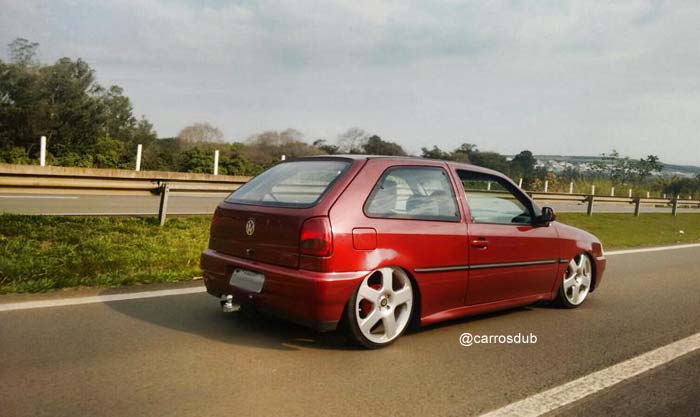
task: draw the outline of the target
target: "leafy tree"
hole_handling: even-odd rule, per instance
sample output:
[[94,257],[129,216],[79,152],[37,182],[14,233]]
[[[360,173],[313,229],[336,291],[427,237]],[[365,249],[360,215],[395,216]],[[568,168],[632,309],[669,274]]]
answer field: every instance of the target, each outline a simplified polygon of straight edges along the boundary
[[328,144],[326,140],[324,139],[318,139],[313,142],[312,146],[313,146],[317,148],[323,152],[331,155],[340,153],[339,152],[339,147],[336,145]]
[[[38,156],[38,142],[40,135],[48,138],[48,160],[49,164],[88,166],[124,166],[133,160],[136,143],[149,144],[157,139],[152,125],[145,119],[136,120],[130,100],[117,85],[106,89],[97,83],[94,71],[86,62],[80,59],[61,58],[52,65],[44,65],[35,60],[38,44],[19,38],[9,44],[11,63],[0,61],[0,155],[14,155],[12,159],[18,159],[16,148],[23,148],[28,157],[34,159]],[[124,146],[117,144],[113,140],[123,142]],[[125,152],[119,156],[113,152]],[[108,153],[100,156],[102,150]],[[3,160],[11,158],[3,156]]]
[[528,150],[525,150],[514,156],[510,163],[510,173],[513,178],[520,177],[526,182],[534,178],[536,161],[532,153]]
[[655,155],[648,155],[647,157],[639,160],[637,164],[637,173],[640,180],[644,180],[652,175],[652,174],[660,172],[663,168],[663,164],[660,161],[659,157]]
[[426,147],[421,148],[421,157],[425,158],[434,159],[447,160],[451,160],[451,154],[442,150],[438,146],[434,145],[431,149],[425,148]]
[[367,141],[362,147],[363,153],[373,155],[385,155],[406,156],[407,154],[402,147],[398,144],[394,142],[385,141],[381,139],[378,135],[372,135]]

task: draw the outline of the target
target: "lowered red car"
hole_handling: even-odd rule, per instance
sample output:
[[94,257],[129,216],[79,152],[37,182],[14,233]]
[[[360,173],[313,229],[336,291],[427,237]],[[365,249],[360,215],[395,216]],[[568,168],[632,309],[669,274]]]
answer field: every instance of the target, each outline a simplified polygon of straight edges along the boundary
[[243,303],[319,330],[334,330],[342,322],[356,341],[369,348],[385,346],[400,336],[412,322],[423,325],[458,317],[533,303],[540,300],[554,300],[568,309],[580,305],[600,283],[606,263],[600,241],[589,233],[556,222],[552,208],[540,208],[506,176],[488,169],[460,163],[424,159],[364,156],[311,157],[277,164],[236,190],[218,206],[213,217],[209,247],[202,255],[201,264],[208,293],[220,298],[225,310],[235,310]]

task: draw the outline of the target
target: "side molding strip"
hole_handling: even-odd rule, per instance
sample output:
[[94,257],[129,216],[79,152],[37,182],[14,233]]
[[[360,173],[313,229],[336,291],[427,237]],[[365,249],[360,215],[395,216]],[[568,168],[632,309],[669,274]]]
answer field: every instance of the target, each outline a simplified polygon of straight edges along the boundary
[[565,261],[556,259],[549,259],[545,260],[528,261],[518,262],[496,263],[486,264],[464,265],[437,267],[423,268],[415,268],[414,272],[420,273],[443,272],[466,270],[471,270],[492,268],[515,267],[529,266],[562,263],[567,263],[568,260]]

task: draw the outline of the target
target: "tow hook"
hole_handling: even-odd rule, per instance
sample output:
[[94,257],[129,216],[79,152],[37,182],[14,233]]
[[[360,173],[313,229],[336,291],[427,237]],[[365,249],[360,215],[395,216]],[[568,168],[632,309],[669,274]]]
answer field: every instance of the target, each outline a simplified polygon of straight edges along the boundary
[[225,294],[221,296],[220,301],[221,306],[224,313],[236,312],[240,310],[240,303],[234,302],[232,294]]

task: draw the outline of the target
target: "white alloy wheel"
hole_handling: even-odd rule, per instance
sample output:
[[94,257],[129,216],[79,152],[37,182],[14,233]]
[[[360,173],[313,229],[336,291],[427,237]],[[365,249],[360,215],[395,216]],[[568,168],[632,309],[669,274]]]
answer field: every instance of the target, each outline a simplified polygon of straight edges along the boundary
[[352,331],[359,342],[368,347],[380,347],[390,343],[398,337],[406,328],[410,321],[413,304],[413,291],[410,279],[402,269],[398,268],[384,267],[370,273],[362,282],[358,288],[352,300],[353,314],[351,318]]
[[592,269],[590,257],[582,253],[573,258],[569,263],[562,282],[563,294],[567,302],[572,306],[578,306],[585,300],[590,290],[592,279]]

